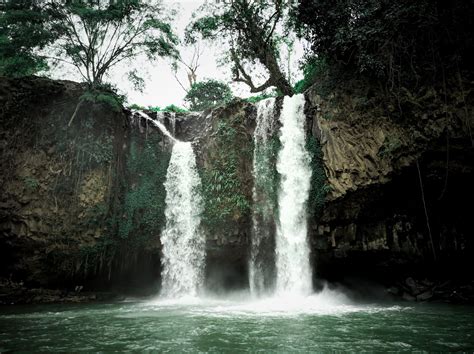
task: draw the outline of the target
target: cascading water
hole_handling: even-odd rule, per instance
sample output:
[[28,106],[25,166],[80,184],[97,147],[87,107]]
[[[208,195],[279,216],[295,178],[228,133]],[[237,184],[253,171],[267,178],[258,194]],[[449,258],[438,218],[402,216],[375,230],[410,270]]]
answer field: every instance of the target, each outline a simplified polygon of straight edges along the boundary
[[150,117],[145,113],[141,111],[134,111],[134,113],[136,113],[142,117],[143,118],[149,121],[153,124],[166,136],[172,141],[175,142],[177,141],[172,135],[166,128],[164,124],[160,121],[159,116],[157,120],[155,120]]
[[166,190],[166,206],[165,210],[166,224],[161,236],[161,242],[163,246],[162,269],[162,286],[161,295],[169,297],[196,296],[203,287],[204,277],[205,251],[205,237],[200,231],[200,216],[201,212],[200,181],[196,166],[196,158],[190,142],[182,142],[174,138],[161,121],[151,119],[145,112],[137,111],[140,116],[150,121],[161,130],[164,135],[171,139],[173,143],[172,152],[164,185]]
[[170,124],[173,136],[176,134],[176,113],[174,112],[170,112]]
[[194,152],[190,143],[177,141],[174,145],[167,173],[165,185],[166,191],[166,226],[161,238],[163,246],[162,295],[171,297],[191,295],[196,296],[203,286],[205,254],[205,240],[203,234],[199,231],[201,208],[201,198],[199,193],[200,185],[200,179],[197,172]]
[[309,155],[305,147],[305,121],[304,108],[305,100],[302,94],[290,97],[285,96],[280,117],[281,126],[280,133],[281,150],[279,152],[277,164],[277,170],[281,177],[281,181],[278,199],[279,215],[276,237],[276,268],[277,274],[276,289],[277,293],[289,293],[299,295],[306,295],[312,291],[312,277],[310,263],[310,250],[307,235],[307,222],[306,203],[309,196],[311,172]]
[[274,165],[272,161],[272,152],[269,138],[272,134],[274,130],[274,121],[275,99],[271,98],[257,103],[256,127],[254,131],[253,175],[254,179],[252,221],[253,225],[251,241],[249,268],[249,278],[250,290],[253,295],[259,295],[268,290],[272,280],[272,265],[268,255],[272,249],[273,241],[272,237],[274,229],[273,214],[273,205],[269,193],[268,188],[273,185],[272,181]]

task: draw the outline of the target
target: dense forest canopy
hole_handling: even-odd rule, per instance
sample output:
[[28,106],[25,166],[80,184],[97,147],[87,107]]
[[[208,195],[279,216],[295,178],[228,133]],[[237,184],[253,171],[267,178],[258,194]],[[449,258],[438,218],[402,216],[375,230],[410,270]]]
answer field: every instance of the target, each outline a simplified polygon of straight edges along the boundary
[[299,35],[307,39],[311,46],[308,56],[317,56],[319,62],[323,61],[334,76],[338,71],[353,77],[362,77],[372,81],[382,82],[388,90],[403,86],[415,86],[423,82],[437,80],[448,71],[472,70],[473,57],[471,52],[473,47],[474,9],[474,1],[430,1],[426,0],[416,1],[397,0],[393,1],[369,1],[349,0],[341,1],[319,0],[300,0],[292,15],[293,26]]
[[[51,1],[13,0],[2,4],[0,16],[0,74],[8,76],[30,75],[44,70],[58,62],[71,64],[91,87],[103,84],[110,69],[119,63],[144,55],[151,61],[161,57],[169,57],[174,63],[171,70],[177,71],[177,63],[186,67],[190,87],[179,84],[187,91],[192,90],[192,95],[214,95],[216,86],[197,76],[198,61],[185,62],[179,52],[178,47],[198,47],[196,59],[202,60],[200,48],[211,43],[219,47],[223,55],[221,62],[231,73],[230,81],[244,83],[252,93],[265,93],[260,97],[266,97],[272,88],[278,94],[291,95],[296,92],[302,92],[314,83],[332,89],[344,82],[361,80],[367,85],[373,85],[387,94],[412,89],[424,84],[440,82],[453,75],[467,77],[472,70],[473,12],[473,1],[397,1],[262,0],[206,1],[193,16],[184,33],[176,33],[173,29],[173,13],[171,4],[158,1],[127,0],[111,1]],[[307,45],[304,59],[299,63],[304,78],[293,85],[291,78],[291,66],[282,55],[286,51],[291,54],[296,36]],[[128,75],[136,88],[143,87],[144,81],[136,69],[131,68]]]

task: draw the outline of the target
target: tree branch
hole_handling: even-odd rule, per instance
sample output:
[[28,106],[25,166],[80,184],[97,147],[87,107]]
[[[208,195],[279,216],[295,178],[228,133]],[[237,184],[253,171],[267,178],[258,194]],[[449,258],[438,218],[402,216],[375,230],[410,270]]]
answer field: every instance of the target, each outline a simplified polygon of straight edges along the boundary
[[[246,84],[250,87],[250,91],[253,93],[260,92],[274,85],[274,83],[271,77],[263,84],[259,86],[255,86],[251,77],[245,70],[237,56],[233,50],[232,53],[232,58],[237,69],[236,73],[235,71],[234,81],[238,82],[242,82]],[[243,78],[239,76],[242,74]]]

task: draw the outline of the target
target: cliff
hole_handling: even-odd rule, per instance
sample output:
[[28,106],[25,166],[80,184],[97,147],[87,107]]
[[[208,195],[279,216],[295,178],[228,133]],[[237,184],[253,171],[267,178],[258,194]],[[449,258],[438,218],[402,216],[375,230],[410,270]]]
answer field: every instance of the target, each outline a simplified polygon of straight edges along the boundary
[[[84,104],[70,125],[69,121],[84,90],[79,84],[38,78],[11,80],[1,78],[0,82],[1,132],[0,260],[4,303],[23,293],[22,301],[42,301],[41,291],[28,290],[35,288],[64,289],[50,296],[52,302],[69,297],[78,301],[77,285],[91,291],[120,291],[146,289],[150,293],[158,291],[160,275],[160,231],[164,224],[164,180],[171,147],[157,129],[123,109],[113,109],[103,101]],[[357,95],[338,93],[323,98],[311,89],[307,92],[306,117],[313,168],[312,193],[310,197],[310,237],[317,285],[323,279],[351,285],[351,278],[363,278],[391,287],[391,292],[408,298],[422,294],[426,298],[434,297],[433,288],[446,280],[465,286],[473,277],[465,270],[472,268],[473,245],[469,218],[472,208],[467,207],[473,196],[472,103],[472,93],[453,89],[448,98],[431,87],[404,105],[405,120],[395,119],[390,113],[395,107],[384,107],[382,102],[361,102]],[[202,221],[207,237],[207,284],[210,289],[247,287],[247,257],[251,232],[253,135],[256,107],[238,99],[225,106],[198,114],[163,114],[164,122],[179,140],[193,141],[202,182],[205,207]],[[429,285],[421,285],[417,280],[426,278]],[[277,110],[281,109],[282,99],[277,98]],[[276,178],[270,188],[276,194]]]
[[[472,230],[469,220],[472,212],[469,205],[474,195],[472,186],[474,153],[471,128],[474,122],[472,94],[466,90],[455,80],[447,93],[444,88],[424,87],[403,104],[403,119],[399,118],[398,108],[379,102],[370,102],[370,98],[361,99],[360,95],[339,92],[323,99],[313,91],[307,92],[312,109],[309,114],[312,133],[321,141],[322,158],[329,188],[324,209],[317,219],[313,220],[311,237],[317,266],[316,271],[327,279],[352,282],[350,277],[371,279],[383,284],[398,284],[391,291],[408,299],[418,296],[464,299],[464,295],[472,297],[473,293],[471,268],[473,247]],[[457,291],[432,290],[441,283],[459,287]],[[413,286],[413,278],[420,280],[429,278],[428,285]]]
[[[87,102],[80,106],[74,121],[69,121],[86,89],[77,83],[32,77],[14,80],[0,78],[0,99],[2,128],[0,134],[2,149],[0,160],[1,175],[0,226],[0,275],[5,301],[42,301],[42,291],[29,293],[29,289],[44,288],[60,289],[63,295],[80,287],[89,290],[133,289],[138,286],[156,288],[160,275],[159,230],[164,220],[164,189],[162,185],[165,175],[170,151],[163,144],[161,135],[139,122],[133,125],[125,111],[101,102]],[[7,296],[11,288],[17,296]],[[59,295],[55,293],[50,297],[56,301]]]

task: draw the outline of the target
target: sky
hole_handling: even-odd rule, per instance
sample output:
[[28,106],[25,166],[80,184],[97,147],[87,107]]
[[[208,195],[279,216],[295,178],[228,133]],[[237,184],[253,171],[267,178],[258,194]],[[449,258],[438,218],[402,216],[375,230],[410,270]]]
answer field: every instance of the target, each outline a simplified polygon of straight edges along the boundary
[[[134,103],[145,106],[157,106],[164,107],[171,104],[182,106],[186,93],[173,76],[170,64],[166,59],[161,59],[151,63],[144,59],[141,71],[144,75],[146,86],[142,93],[135,91],[128,81],[126,73],[128,68],[118,68],[112,75],[113,81],[117,81],[119,87],[123,87],[126,91],[129,103]],[[191,0],[171,1],[163,1],[179,11],[177,16],[173,24],[175,33],[182,37],[186,26],[189,22],[192,15],[204,1],[202,0]],[[217,56],[216,50],[210,46],[206,46],[200,61],[200,66],[197,72],[198,80],[206,78],[213,78],[227,81],[225,76],[217,66],[216,60]],[[187,75],[183,67],[178,72],[178,76],[183,84],[187,84]],[[189,59],[192,54],[191,50],[185,51],[181,50],[182,58]]]
[[[110,72],[108,80],[119,88],[121,92],[126,95],[129,104],[137,104],[143,106],[154,106],[165,107],[171,104],[185,106],[184,98],[186,93],[177,81],[173,75],[169,59],[161,59],[151,62],[144,57],[140,57],[130,62],[114,68]],[[203,53],[199,62],[200,66],[197,71],[197,77],[198,81],[211,78],[226,82],[231,86],[234,96],[247,97],[252,95],[245,84],[232,82],[229,68],[218,66],[217,61],[220,55],[219,48],[214,47],[209,43],[203,43]],[[184,31],[193,14],[205,0],[164,0],[164,4],[178,12],[172,25],[175,33],[182,39]],[[143,92],[136,91],[128,79],[127,74],[132,67],[137,68],[138,74],[145,79],[145,87]],[[55,70],[52,74],[53,78],[61,79],[80,80],[74,69],[62,67],[61,70]],[[298,59],[302,56],[303,48],[299,42],[292,53],[293,71],[296,71]],[[193,52],[192,48],[180,48],[181,57],[188,62]],[[177,74],[181,82],[187,87],[188,83],[186,71],[182,66]],[[261,76],[263,72],[258,70],[251,73],[255,76]]]

